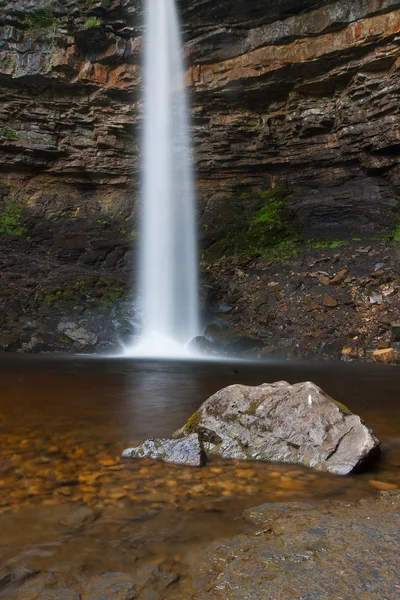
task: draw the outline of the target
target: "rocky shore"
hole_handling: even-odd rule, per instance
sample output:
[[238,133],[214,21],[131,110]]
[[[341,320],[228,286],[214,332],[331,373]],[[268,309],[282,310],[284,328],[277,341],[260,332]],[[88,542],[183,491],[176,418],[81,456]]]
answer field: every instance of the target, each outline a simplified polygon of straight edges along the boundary
[[[194,348],[206,354],[253,358],[357,360],[395,363],[399,360],[400,340],[399,326],[400,314],[399,245],[390,241],[350,241],[338,247],[299,245],[294,256],[269,259],[256,254],[224,257],[202,263],[201,286],[204,334],[195,341]],[[90,252],[70,249],[54,254],[33,241],[16,238],[0,244],[0,350],[26,352],[120,352],[122,343],[129,342],[138,330],[140,321],[134,302],[134,286],[131,273],[134,263],[134,255],[129,244],[118,246],[117,251],[109,247],[113,235],[93,229],[93,246],[99,246],[96,262],[88,261]],[[107,264],[115,256],[118,261],[111,266]]]
[[400,499],[399,492],[382,492],[378,499],[361,501],[356,505],[332,502],[318,508],[306,504],[266,505],[247,511],[246,518],[257,526],[257,531],[251,535],[246,535],[215,545],[202,568],[202,573],[206,579],[212,578],[203,588],[191,597],[197,600],[270,600],[338,600],[342,599],[395,600],[399,593],[399,569],[397,556],[400,540],[398,535]]
[[400,309],[400,282],[399,275],[400,247],[392,242],[360,241],[337,243],[327,242],[319,248],[302,245],[294,250],[295,255],[285,258],[270,260],[255,256],[226,257],[206,265],[206,274],[216,297],[211,304],[212,312],[218,319],[217,326],[206,331],[206,338],[227,347],[232,337],[228,332],[236,327],[250,337],[262,340],[261,348],[249,350],[249,356],[288,358],[324,358],[348,361],[356,360],[394,363],[399,359],[400,341],[399,325]]
[[[203,546],[203,557],[191,555],[184,567],[173,558],[161,560],[157,556],[148,564],[139,563],[135,570],[120,570],[98,574],[85,572],[76,565],[72,573],[64,572],[58,568],[32,568],[33,563],[40,564],[40,560],[31,557],[28,561],[13,560],[8,567],[0,571],[0,596],[12,600],[135,600],[241,600],[245,598],[251,600],[339,600],[343,599],[366,600],[396,600],[399,592],[399,578],[398,555],[400,550],[399,521],[400,496],[398,491],[380,493],[376,499],[362,500],[355,504],[333,501],[316,506],[304,503],[284,503],[266,504],[245,511],[243,518],[248,523],[247,531],[237,536]],[[47,528],[56,531],[60,529],[87,537],[100,536],[108,520],[85,508],[70,510],[53,510],[52,518],[48,520]],[[129,531],[133,526],[125,525],[125,532]]]

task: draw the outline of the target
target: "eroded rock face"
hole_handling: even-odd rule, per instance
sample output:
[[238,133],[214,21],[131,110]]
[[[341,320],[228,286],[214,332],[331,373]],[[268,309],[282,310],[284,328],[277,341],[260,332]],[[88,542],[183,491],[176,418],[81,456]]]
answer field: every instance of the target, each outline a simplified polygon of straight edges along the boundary
[[182,430],[175,433],[177,437],[197,432],[205,446],[207,454],[239,460],[260,460],[296,463],[342,475],[349,473],[370,459],[378,449],[379,442],[372,432],[357,415],[352,414],[343,406],[333,400],[312,382],[299,383],[294,385],[281,381],[271,384],[263,384],[257,387],[234,385],[221,390],[209,398],[191,418]]
[[[199,199],[204,222],[210,226],[224,207],[232,206],[246,190],[279,185],[292,191],[291,204],[299,225],[312,235],[329,231],[340,232],[363,228],[371,232],[390,228],[399,196],[400,175],[397,160],[399,140],[398,114],[400,1],[394,0],[336,0],[260,0],[256,2],[179,0],[188,67],[187,80],[193,104],[193,128]],[[142,127],[142,102],[143,2],[139,0],[118,0],[89,3],[85,0],[51,1],[51,13],[44,26],[37,28],[37,14],[46,4],[25,0],[0,0],[0,169],[13,192],[35,219],[77,223],[97,214],[124,221],[132,214],[132,200],[137,191],[139,167],[139,134]]]
[[180,439],[171,440],[169,439],[149,439],[136,447],[125,449],[121,456],[125,458],[147,458],[159,460],[170,463],[181,464],[191,466],[201,466],[203,463],[203,452],[200,445],[199,436],[196,434],[192,434]]

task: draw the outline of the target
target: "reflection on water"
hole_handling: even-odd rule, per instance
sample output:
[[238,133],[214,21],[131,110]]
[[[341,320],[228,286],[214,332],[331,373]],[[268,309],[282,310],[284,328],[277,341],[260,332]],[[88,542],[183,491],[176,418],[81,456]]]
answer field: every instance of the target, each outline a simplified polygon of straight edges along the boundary
[[[375,492],[371,479],[400,485],[400,404],[398,400],[400,370],[394,367],[324,363],[299,363],[159,362],[122,359],[69,358],[5,356],[0,363],[0,569],[18,565],[40,570],[44,578],[58,565],[70,586],[81,571],[96,576],[106,571],[131,569],[133,557],[138,569],[156,562],[160,570],[182,582],[183,575],[210,540],[244,530],[247,526],[239,517],[244,508],[264,502],[299,500],[316,501],[327,497],[356,499]],[[383,442],[383,458],[372,473],[342,478],[315,472],[291,465],[215,461],[205,468],[195,469],[146,461],[120,460],[121,451],[136,441],[149,436],[167,436],[184,423],[207,397],[222,387],[234,383],[257,384],[285,379],[291,382],[311,380],[365,419]],[[179,598],[173,586],[163,597]],[[79,511],[83,505],[88,512],[81,517]],[[51,585],[45,578],[43,587]]]

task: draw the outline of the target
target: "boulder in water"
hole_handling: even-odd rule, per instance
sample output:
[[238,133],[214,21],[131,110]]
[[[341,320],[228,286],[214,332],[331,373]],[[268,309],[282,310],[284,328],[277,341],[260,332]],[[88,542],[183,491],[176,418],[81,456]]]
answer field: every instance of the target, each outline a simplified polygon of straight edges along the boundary
[[193,433],[179,439],[149,439],[135,447],[129,448],[122,453],[122,457],[129,458],[147,458],[161,460],[165,462],[193,466],[201,466],[204,462],[204,454],[201,447],[198,434]]
[[198,434],[202,446],[207,454],[239,460],[258,460],[296,463],[342,475],[348,474],[368,461],[378,451],[380,442],[358,416],[353,414],[345,407],[331,398],[312,382],[298,383],[294,385],[282,381],[253,387],[238,384],[224,388],[209,398],[189,420],[183,428],[173,435],[177,440],[192,438],[193,434]]

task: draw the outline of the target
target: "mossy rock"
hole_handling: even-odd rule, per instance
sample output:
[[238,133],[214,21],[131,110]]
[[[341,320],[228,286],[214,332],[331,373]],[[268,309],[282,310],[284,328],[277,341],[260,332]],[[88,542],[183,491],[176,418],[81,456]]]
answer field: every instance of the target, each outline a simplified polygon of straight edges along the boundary
[[195,433],[198,426],[201,421],[201,413],[197,411],[197,412],[193,413],[184,426],[184,429],[185,433]]

